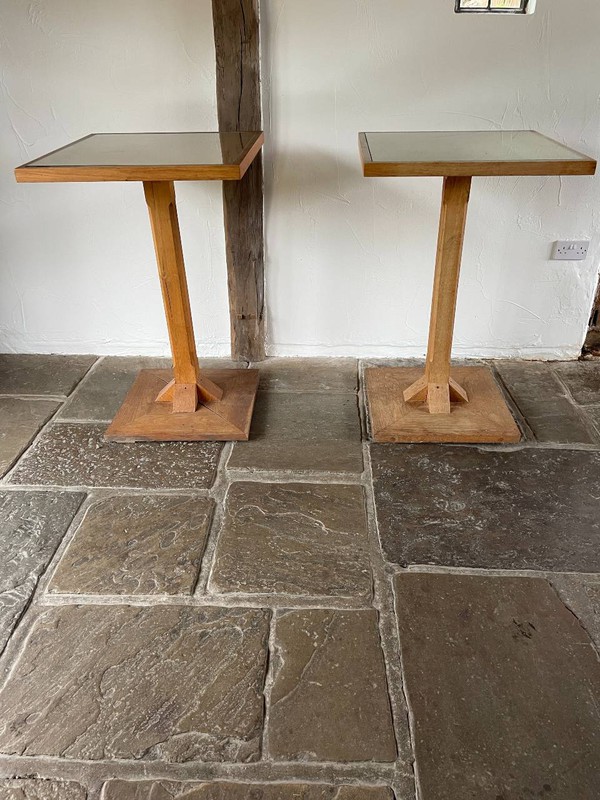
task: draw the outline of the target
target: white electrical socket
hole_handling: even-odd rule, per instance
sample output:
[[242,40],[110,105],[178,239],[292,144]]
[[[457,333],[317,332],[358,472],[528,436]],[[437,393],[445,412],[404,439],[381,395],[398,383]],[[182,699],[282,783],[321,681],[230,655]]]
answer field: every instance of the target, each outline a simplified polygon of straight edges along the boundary
[[590,241],[558,241],[554,243],[552,251],[552,260],[582,261],[587,258]]

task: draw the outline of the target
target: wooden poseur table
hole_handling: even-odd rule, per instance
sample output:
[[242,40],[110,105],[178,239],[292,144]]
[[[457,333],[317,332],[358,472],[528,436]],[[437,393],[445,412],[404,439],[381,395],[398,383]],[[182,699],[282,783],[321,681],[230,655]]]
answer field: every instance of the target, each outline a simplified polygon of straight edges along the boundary
[[443,176],[443,190],[427,357],[425,370],[410,368],[375,368],[366,370],[366,386],[373,439],[382,442],[518,442],[522,437],[491,371],[485,367],[451,367],[451,352],[465,227],[472,177],[479,176],[593,175],[597,166],[594,160],[534,131],[495,131],[491,132],[392,132],[362,133],[358,136],[365,177]]
[[173,370],[142,370],[106,433],[106,438],[112,440],[188,441],[201,440],[247,440],[258,384],[258,370],[201,370],[198,363],[175,198],[174,181],[241,180],[263,145],[263,132],[217,133],[189,133],[94,134],[15,169],[18,182],[69,182],[142,181],[149,211],[173,360]]

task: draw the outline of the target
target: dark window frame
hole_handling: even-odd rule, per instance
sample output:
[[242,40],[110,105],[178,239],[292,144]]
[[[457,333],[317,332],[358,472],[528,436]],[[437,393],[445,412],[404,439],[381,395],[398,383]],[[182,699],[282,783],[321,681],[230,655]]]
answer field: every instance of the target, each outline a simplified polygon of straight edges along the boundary
[[492,0],[487,0],[488,4],[487,8],[480,8],[466,7],[462,6],[462,0],[455,0],[455,13],[487,13],[510,14],[526,14],[530,0],[521,0],[521,7],[517,9],[509,8],[491,8],[491,4]]

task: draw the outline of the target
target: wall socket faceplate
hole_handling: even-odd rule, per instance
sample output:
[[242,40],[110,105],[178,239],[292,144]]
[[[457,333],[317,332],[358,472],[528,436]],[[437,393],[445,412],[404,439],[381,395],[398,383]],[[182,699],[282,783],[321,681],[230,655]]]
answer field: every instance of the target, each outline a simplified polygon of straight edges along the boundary
[[590,241],[558,241],[553,244],[551,260],[583,261],[587,258]]

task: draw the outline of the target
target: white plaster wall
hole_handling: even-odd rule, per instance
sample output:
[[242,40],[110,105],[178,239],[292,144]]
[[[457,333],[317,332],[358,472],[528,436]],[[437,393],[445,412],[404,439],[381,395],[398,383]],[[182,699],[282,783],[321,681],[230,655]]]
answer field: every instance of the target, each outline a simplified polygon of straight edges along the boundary
[[[24,352],[69,352],[166,354],[168,345],[148,217],[141,183],[16,185],[11,168],[92,131],[214,130],[216,126],[215,67],[209,0],[0,0],[0,350]],[[178,183],[179,213],[198,337],[206,353],[227,353],[229,330],[220,183]]]
[[[356,143],[358,130],[535,128],[595,156],[600,155],[599,52],[600,4],[595,0],[540,0],[534,16],[456,16],[449,0],[262,0],[266,147],[269,351],[279,355],[422,355],[425,349],[441,183],[438,179],[362,179]],[[11,168],[90,131],[215,129],[214,60],[209,0],[85,0],[0,0],[0,350],[30,352],[165,353],[168,348],[145,206],[139,184],[15,185]],[[456,355],[474,356],[576,357],[583,341],[600,263],[600,176],[595,177],[474,179],[456,332]],[[178,184],[180,217],[199,344],[206,355],[228,352],[227,298],[220,193],[218,184]],[[548,261],[551,242],[558,238],[592,238],[589,260],[580,264]]]

